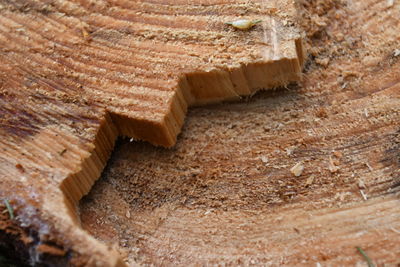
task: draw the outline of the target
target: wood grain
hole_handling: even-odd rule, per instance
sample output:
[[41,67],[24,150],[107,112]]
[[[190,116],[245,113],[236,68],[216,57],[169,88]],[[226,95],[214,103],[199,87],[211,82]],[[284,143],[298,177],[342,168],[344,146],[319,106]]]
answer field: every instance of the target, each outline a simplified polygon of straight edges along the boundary
[[[293,1],[134,1],[116,0],[102,1],[66,0],[18,0],[14,1],[2,0],[0,4],[0,178],[0,197],[9,200],[16,212],[15,225],[35,234],[31,241],[25,240],[31,254],[31,260],[40,262],[49,249],[41,250],[43,244],[61,249],[74,265],[123,266],[117,255],[79,228],[79,218],[76,214],[76,206],[80,198],[87,193],[100,174],[113,148],[116,137],[121,135],[167,147],[173,146],[181,129],[188,106],[238,99],[245,95],[252,95],[259,89],[276,87],[300,80],[304,54],[300,33],[296,25],[296,11]],[[261,19],[261,23],[247,31],[236,30],[224,23],[238,18]]]
[[[377,266],[398,266],[400,262],[400,83],[400,57],[395,55],[399,45],[400,2],[396,0],[391,7],[386,0],[351,1],[305,0],[299,2],[302,27],[307,35],[310,56],[301,84],[277,91],[261,93],[248,100],[190,109],[183,131],[174,149],[168,150],[126,139],[119,142],[103,175],[80,205],[82,223],[85,229],[107,244],[117,244],[122,254],[133,265],[138,262],[145,265],[180,266],[196,265],[205,266],[368,266],[356,247],[361,247]],[[301,176],[295,177],[289,170],[300,161],[305,168]]]

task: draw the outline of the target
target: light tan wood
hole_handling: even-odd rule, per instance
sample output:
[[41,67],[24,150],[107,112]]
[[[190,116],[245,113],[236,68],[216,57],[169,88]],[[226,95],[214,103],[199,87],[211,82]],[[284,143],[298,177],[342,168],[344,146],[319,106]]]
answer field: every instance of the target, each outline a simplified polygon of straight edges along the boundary
[[[283,86],[300,80],[304,54],[300,33],[296,25],[296,11],[293,1],[136,1],[114,0],[105,1],[61,0],[52,1],[22,0],[0,2],[0,191],[0,198],[9,199],[17,218],[11,223],[35,234],[23,242],[33,261],[43,261],[43,243],[59,248],[73,265],[123,266],[117,254],[79,228],[79,218],[76,214],[76,206],[81,197],[88,192],[106,164],[117,136],[121,135],[167,147],[173,146],[181,129],[188,106],[235,99],[254,94],[257,90]],[[236,30],[225,23],[239,18],[258,19],[262,21],[247,31]]]

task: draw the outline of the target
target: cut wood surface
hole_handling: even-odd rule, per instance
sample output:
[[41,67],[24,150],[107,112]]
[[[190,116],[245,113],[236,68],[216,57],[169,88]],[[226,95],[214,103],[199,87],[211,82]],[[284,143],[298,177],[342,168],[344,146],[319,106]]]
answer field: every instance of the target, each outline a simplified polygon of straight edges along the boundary
[[[15,214],[15,219],[2,216],[0,231],[3,245],[15,245],[22,256],[26,256],[34,263],[106,266],[124,265],[115,251],[92,237],[81,228],[76,206],[81,197],[88,192],[106,164],[117,136],[121,135],[167,147],[173,146],[182,127],[187,107],[225,100],[239,100],[241,96],[254,94],[258,89],[276,88],[300,80],[304,57],[301,37],[298,29],[294,1],[185,1],[149,1],[19,0],[15,1],[1,0],[0,8],[0,197],[10,202]],[[225,23],[244,18],[262,21],[246,31],[238,30]]]
[[[162,149],[143,143],[120,141],[103,176],[81,203],[80,209],[83,227],[110,246],[117,244],[124,258],[132,265],[136,262],[158,266],[367,266],[367,262],[355,247],[360,247],[377,266],[397,266],[400,262],[400,33],[400,1],[373,0],[353,1],[299,0],[301,21],[308,38],[309,61],[301,84],[277,91],[257,95],[247,101],[196,108],[191,109],[177,145],[171,150]],[[302,174],[296,178],[289,170],[300,162],[304,167]]]

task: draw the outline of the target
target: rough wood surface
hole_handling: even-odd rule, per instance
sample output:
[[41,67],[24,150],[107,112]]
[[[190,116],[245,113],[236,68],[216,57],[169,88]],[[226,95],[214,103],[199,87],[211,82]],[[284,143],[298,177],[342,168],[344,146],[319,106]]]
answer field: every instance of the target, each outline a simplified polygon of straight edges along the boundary
[[[57,261],[57,255],[76,265],[114,266],[123,264],[112,250],[90,236],[80,228],[75,206],[83,195],[87,193],[100,174],[110,154],[118,135],[128,136],[166,147],[174,145],[182,126],[187,107],[216,101],[240,99],[242,95],[252,95],[257,89],[278,87],[299,80],[304,58],[300,35],[296,25],[296,11],[293,1],[202,1],[136,1],[114,0],[105,1],[67,0],[19,0],[13,1],[1,0],[0,8],[0,198],[9,200],[17,218],[3,224],[2,230],[8,238],[17,236],[21,246],[28,250],[32,261]],[[225,23],[239,18],[257,19],[262,22],[247,31],[236,30]],[[19,227],[28,233],[26,237],[12,228]]]
[[[248,101],[190,109],[182,134],[173,150],[160,149],[144,143],[130,143],[128,139],[120,141],[103,176],[80,207],[83,226],[100,240],[108,244],[117,244],[122,254],[131,263],[137,262],[158,266],[214,266],[368,266],[356,248],[361,247],[377,266],[397,266],[400,262],[400,60],[400,1],[373,0],[361,1],[306,1],[300,1],[303,27],[308,36],[310,56],[303,82],[298,86],[258,95]],[[295,178],[289,170],[300,161],[305,168],[301,176]]]

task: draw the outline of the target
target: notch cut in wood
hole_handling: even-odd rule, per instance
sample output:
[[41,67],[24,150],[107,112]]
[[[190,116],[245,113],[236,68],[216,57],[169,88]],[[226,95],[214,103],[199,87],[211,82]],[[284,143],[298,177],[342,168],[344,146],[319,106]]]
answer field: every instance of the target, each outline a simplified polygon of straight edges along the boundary
[[[0,196],[9,199],[16,210],[17,222],[37,233],[44,240],[51,239],[69,255],[73,264],[102,264],[108,266],[123,265],[117,256],[103,257],[112,253],[78,227],[75,207],[80,198],[88,192],[105,165],[118,135],[127,136],[167,147],[173,146],[181,129],[188,106],[237,99],[245,95],[251,95],[260,89],[273,88],[300,80],[305,51],[295,22],[296,12],[293,1],[136,1],[114,0],[105,1],[61,0],[49,2],[37,0],[0,1],[0,135]],[[248,31],[235,30],[225,23],[240,18],[262,20]],[[29,248],[37,245],[28,243]]]

